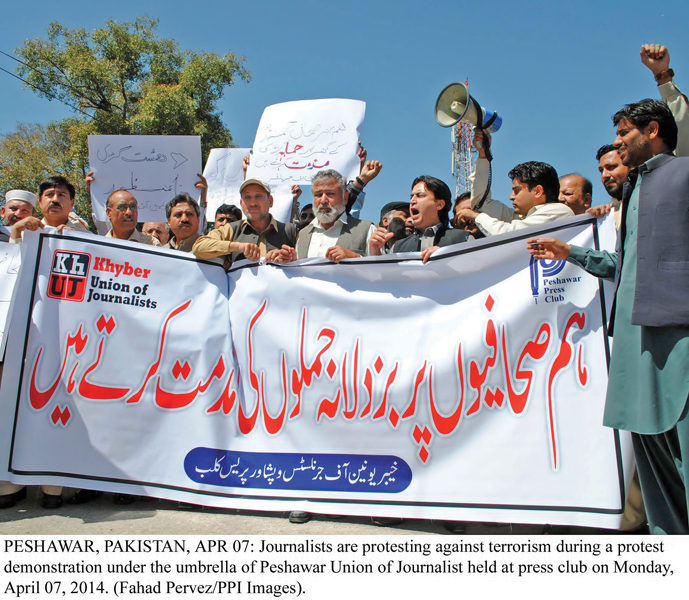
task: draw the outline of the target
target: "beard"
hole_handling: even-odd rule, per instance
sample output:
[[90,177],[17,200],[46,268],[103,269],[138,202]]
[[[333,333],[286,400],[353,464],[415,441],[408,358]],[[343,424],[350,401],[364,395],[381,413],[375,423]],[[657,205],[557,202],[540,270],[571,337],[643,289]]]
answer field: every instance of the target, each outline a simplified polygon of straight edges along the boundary
[[314,209],[314,213],[315,217],[320,223],[325,224],[330,224],[335,222],[340,216],[344,211],[344,207],[339,211],[334,207],[328,204],[321,204],[320,206]]

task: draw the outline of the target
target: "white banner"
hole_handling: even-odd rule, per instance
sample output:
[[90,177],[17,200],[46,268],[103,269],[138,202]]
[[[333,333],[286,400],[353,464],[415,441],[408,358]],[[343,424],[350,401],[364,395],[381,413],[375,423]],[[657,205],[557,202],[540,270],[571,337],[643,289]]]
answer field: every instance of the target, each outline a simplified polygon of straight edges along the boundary
[[138,202],[138,222],[166,222],[165,205],[177,194],[186,192],[198,201],[201,192],[195,186],[202,169],[200,136],[90,135],[88,139],[90,168],[94,172],[95,180],[91,185],[91,198],[95,218],[100,221],[107,222],[106,207],[107,197],[115,190],[128,190],[135,196]]
[[325,169],[335,169],[349,181],[359,174],[360,163],[357,153],[365,112],[366,102],[346,99],[319,99],[289,102],[268,106],[264,111],[260,121],[253,147],[253,153],[247,174],[247,178],[258,177],[268,182],[275,188],[295,184],[309,184],[316,172]]
[[40,234],[28,254],[21,281],[2,389],[2,443],[9,471],[1,479],[136,493],[226,507],[365,515],[562,524],[618,527],[624,506],[625,480],[630,478],[631,448],[628,437],[601,425],[607,378],[606,312],[600,282],[569,263],[532,263],[524,243],[539,231],[587,246],[597,245],[593,221],[577,218],[558,224],[445,249],[424,266],[416,255],[397,255],[332,264],[317,259],[286,266],[239,264],[226,276],[220,266],[170,252],[94,238]]
[[214,220],[216,212],[219,206],[226,203],[240,207],[240,199],[239,188],[244,180],[244,176],[242,164],[243,158],[251,152],[249,148],[216,148],[211,150],[203,172],[208,182],[208,204],[207,213],[209,222]]

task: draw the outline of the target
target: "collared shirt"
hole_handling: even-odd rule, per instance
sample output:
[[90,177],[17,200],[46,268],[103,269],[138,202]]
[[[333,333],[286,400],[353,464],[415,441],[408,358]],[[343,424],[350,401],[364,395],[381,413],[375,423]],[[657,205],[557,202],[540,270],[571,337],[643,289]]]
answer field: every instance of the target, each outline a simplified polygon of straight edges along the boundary
[[[337,245],[338,238],[341,234],[343,226],[347,223],[348,214],[344,211],[329,229],[325,229],[316,218],[313,222],[313,230],[307,254],[307,258],[325,257],[328,250]],[[371,225],[366,237],[366,245],[367,249],[372,234],[376,231],[375,225]]]
[[[139,232],[138,230],[134,229],[132,233],[126,241],[130,241],[159,247],[161,246],[160,242],[155,238]],[[114,238],[113,229],[110,229],[105,237],[109,237],[112,238],[117,239],[119,238]]]
[[441,225],[440,221],[433,226],[425,228],[424,231],[419,233],[421,240],[421,246],[420,250],[422,251],[433,246],[435,237]]
[[163,246],[165,248],[175,249],[181,251],[190,253],[192,252],[192,248],[197,239],[202,236],[198,233],[196,233],[190,237],[178,242],[174,236],[171,237],[168,243]]
[[[232,223],[228,223],[218,229],[214,229],[204,236],[199,237],[193,248],[194,254],[199,258],[208,259],[231,254],[230,245],[234,237]],[[260,234],[256,231],[248,220],[244,219],[239,226],[242,233],[252,232],[258,235],[258,244],[262,258],[265,257],[267,252],[266,239],[266,234],[270,231],[278,232],[277,221],[271,216],[268,227]]]
[[[74,212],[70,212],[68,215],[68,221],[65,225],[77,231],[90,232],[90,230],[87,223]],[[44,225],[49,225],[44,217],[41,221]]]

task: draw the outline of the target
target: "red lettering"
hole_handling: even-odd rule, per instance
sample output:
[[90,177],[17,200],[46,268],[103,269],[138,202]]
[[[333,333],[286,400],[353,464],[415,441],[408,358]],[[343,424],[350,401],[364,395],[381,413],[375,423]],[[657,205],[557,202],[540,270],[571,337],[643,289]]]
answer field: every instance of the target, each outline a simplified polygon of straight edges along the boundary
[[433,394],[433,368],[431,364],[429,374],[429,401],[432,419],[436,431],[441,435],[450,435],[458,426],[462,416],[464,396],[464,377],[462,359],[461,342],[458,347],[457,362],[457,367],[459,378],[459,392],[460,390],[459,402],[454,412],[448,416],[441,415],[436,407]]
[[575,313],[569,317],[562,334],[559,352],[552,364],[548,377],[548,423],[551,445],[551,454],[553,469],[557,471],[559,467],[558,460],[557,435],[554,409],[553,384],[557,374],[568,366],[572,360],[573,352],[572,344],[567,339],[571,327],[576,324],[581,331],[584,327],[586,319],[585,313]]

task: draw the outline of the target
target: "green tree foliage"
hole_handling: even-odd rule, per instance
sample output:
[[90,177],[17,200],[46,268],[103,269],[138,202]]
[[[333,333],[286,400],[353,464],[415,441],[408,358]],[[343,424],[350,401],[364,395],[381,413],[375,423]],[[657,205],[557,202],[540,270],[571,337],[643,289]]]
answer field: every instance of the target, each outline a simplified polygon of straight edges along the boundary
[[[244,58],[228,53],[224,55],[180,49],[174,40],[161,38],[155,33],[159,21],[144,15],[131,22],[107,21],[105,26],[90,33],[83,29],[71,29],[54,22],[47,29],[47,39],[30,39],[15,51],[21,61],[16,72],[42,97],[63,101],[75,107],[75,117],[45,126],[23,125],[0,141],[0,154],[5,168],[5,156],[11,156],[15,146],[20,145],[28,152],[37,155],[28,162],[35,166],[14,165],[11,176],[0,172],[0,188],[9,189],[10,180],[14,186],[31,189],[37,173],[72,174],[75,184],[82,182],[88,166],[87,136],[92,134],[185,135],[200,135],[204,160],[212,147],[232,147],[232,137],[216,107],[225,90],[239,78],[247,81],[251,78],[243,66]],[[42,153],[47,142],[40,142],[41,133],[48,138],[56,134],[66,136],[57,141],[52,153],[63,155],[48,157]],[[30,139],[38,142],[35,152],[28,144]],[[47,166],[41,172],[39,158]]]
[[39,184],[49,176],[57,174],[65,176],[74,183],[76,189],[75,210],[84,217],[89,217],[91,212],[89,195],[84,182],[84,169],[85,160],[74,154],[70,141],[82,124],[74,119],[66,119],[46,125],[20,123],[12,133],[3,136],[0,140],[0,188],[5,191],[11,189],[24,189],[37,193]]

